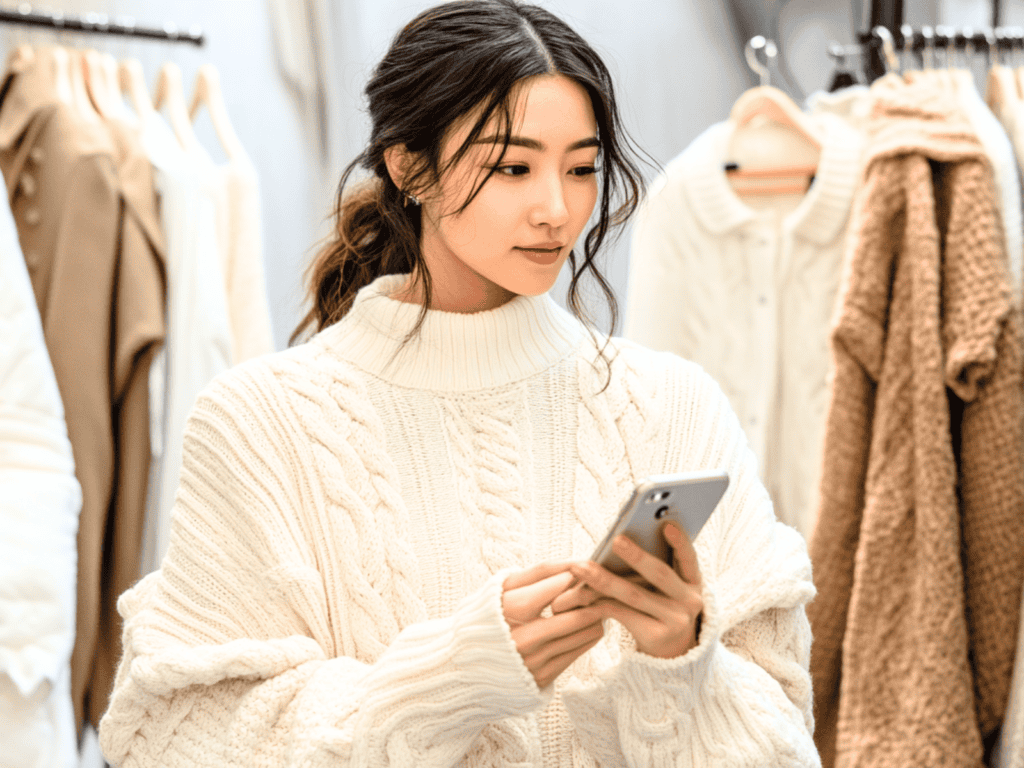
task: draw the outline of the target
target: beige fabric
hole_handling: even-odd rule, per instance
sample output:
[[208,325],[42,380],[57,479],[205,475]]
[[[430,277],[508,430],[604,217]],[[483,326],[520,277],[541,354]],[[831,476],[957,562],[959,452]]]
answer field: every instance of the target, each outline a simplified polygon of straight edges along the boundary
[[870,128],[870,160],[854,208],[851,240],[831,342],[836,366],[827,426],[818,524],[810,544],[818,596],[807,609],[815,637],[812,659],[818,744],[824,766],[980,766],[985,742],[997,730],[1006,705],[1024,572],[1024,526],[1020,318],[1013,307],[992,172],[976,138],[946,96],[923,85],[911,87],[890,80],[881,87]]
[[97,724],[104,710],[120,650],[116,597],[136,579],[149,459],[148,366],[154,347],[164,336],[163,242],[155,212],[151,169],[125,131],[83,119],[75,110],[57,100],[50,77],[48,51],[14,57],[6,74],[0,118],[0,161],[64,406],[83,501],[78,538],[79,559],[76,640],[72,660],[72,694],[79,728],[86,718]]

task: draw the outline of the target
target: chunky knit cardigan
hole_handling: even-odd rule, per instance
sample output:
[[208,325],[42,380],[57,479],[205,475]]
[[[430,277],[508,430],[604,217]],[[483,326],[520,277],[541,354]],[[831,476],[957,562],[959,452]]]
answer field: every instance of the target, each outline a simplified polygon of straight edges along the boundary
[[[304,345],[242,365],[219,377],[199,399],[189,423],[170,546],[161,568],[123,596],[124,654],[99,739],[107,759],[116,766],[651,766],[818,766],[811,733],[810,632],[803,606],[815,593],[803,537],[776,521],[743,433],[722,392],[696,365],[613,339],[610,380],[585,329],[547,297],[519,297],[497,310],[467,315],[431,311],[418,338],[401,347],[419,308],[388,298],[403,278],[391,276],[363,288],[348,316]],[[704,579],[704,614],[698,646],[676,659],[658,659],[639,653],[622,627],[610,621],[606,638],[545,690],[539,690],[517,652],[501,611],[501,584],[508,572],[542,560],[587,557],[637,480],[649,474],[715,467],[729,471],[731,488],[695,543]]]
[[812,659],[818,744],[824,766],[980,766],[986,742],[1000,725],[1008,697],[1024,573],[1024,478],[1021,324],[1013,302],[992,174],[979,143],[962,116],[950,111],[950,99],[926,86],[879,82],[865,180],[855,203],[850,248],[832,339],[835,360],[818,521],[810,546],[819,594],[807,609],[816,639]]

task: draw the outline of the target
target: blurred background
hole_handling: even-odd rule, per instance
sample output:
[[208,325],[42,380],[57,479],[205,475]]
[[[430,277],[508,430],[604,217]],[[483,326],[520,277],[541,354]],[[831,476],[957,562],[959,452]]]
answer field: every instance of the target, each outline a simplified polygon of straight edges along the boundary
[[[140,60],[152,89],[161,64],[170,59],[181,67],[187,98],[198,67],[209,62],[219,70],[228,112],[238,135],[257,167],[261,188],[263,238],[268,290],[276,346],[283,349],[303,310],[302,273],[321,238],[329,231],[329,214],[340,170],[357,154],[369,132],[361,93],[370,71],[399,27],[433,2],[423,0],[52,0],[36,9],[133,17],[139,25],[201,27],[206,39],[203,47],[76,33],[57,33],[10,26],[0,27],[5,54],[19,43],[91,47]],[[778,71],[773,81],[797,100],[828,85],[832,72],[828,43],[853,44],[857,32],[868,28],[863,0],[539,0],[539,4],[562,16],[599,50],[614,75],[626,123],[638,143],[660,164],[669,161],[710,124],[725,119],[738,96],[756,81],[743,56],[744,42],[757,33],[773,38],[779,46]],[[989,23],[992,0],[904,0],[904,21],[915,26],[943,24],[980,29]],[[628,233],[607,253],[606,272],[620,297],[625,296],[629,273]],[[205,109],[195,124],[200,140],[216,159],[221,151]],[[1024,0],[1001,0],[1002,24],[1024,24]],[[554,294],[564,299],[564,284]]]

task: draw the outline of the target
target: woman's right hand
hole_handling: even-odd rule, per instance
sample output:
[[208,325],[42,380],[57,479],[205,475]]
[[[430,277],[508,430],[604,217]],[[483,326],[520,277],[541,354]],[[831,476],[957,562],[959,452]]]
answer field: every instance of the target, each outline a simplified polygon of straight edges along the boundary
[[517,649],[540,689],[545,688],[578,658],[599,642],[603,635],[603,605],[599,603],[570,610],[551,616],[540,615],[556,597],[571,587],[575,580],[569,569],[571,563],[545,563],[510,575],[503,584],[502,608]]

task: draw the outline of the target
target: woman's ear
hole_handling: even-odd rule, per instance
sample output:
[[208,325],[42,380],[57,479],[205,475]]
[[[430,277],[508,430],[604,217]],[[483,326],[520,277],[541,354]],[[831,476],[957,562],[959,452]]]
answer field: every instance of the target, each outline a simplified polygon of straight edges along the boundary
[[404,183],[409,167],[411,158],[410,154],[405,145],[393,145],[384,150],[384,161],[391,179],[399,190],[405,191]]

